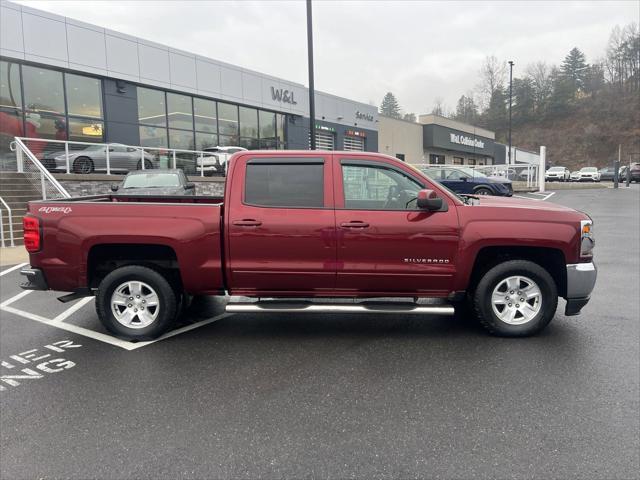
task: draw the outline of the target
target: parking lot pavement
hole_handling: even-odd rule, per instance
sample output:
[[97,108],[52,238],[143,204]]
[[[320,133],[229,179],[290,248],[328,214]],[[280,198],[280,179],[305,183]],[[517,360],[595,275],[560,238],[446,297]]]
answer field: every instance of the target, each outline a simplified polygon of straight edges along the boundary
[[399,477],[470,478],[636,478],[640,467],[639,406],[640,188],[557,192],[549,200],[586,211],[595,219],[599,278],[591,301],[580,316],[564,318],[562,300],[554,322],[539,336],[527,339],[492,338],[471,322],[456,319],[391,315],[365,316],[333,315],[221,315],[223,305],[216,298],[196,302],[178,334],[153,343],[132,344],[108,337],[96,321],[92,299],[64,305],[55,302],[53,294],[31,293],[19,297],[17,270],[1,276],[0,366],[0,478],[148,478]]

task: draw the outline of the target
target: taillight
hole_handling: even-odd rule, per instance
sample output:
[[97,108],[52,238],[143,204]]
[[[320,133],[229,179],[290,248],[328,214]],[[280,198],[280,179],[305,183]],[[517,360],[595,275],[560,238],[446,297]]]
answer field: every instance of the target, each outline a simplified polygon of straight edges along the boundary
[[41,247],[41,240],[40,223],[39,219],[35,217],[25,216],[23,219],[23,230],[24,246],[28,252],[37,252]]

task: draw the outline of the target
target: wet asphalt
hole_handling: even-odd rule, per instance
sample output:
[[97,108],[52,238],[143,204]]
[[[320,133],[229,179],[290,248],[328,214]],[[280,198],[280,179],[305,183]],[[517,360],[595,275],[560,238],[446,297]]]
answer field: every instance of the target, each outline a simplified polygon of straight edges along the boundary
[[[560,191],[548,200],[589,212],[595,221],[599,276],[592,300],[578,317],[563,317],[564,300],[550,326],[539,336],[526,339],[493,338],[472,322],[464,319],[391,315],[232,315],[169,338],[131,350],[105,342],[91,301],[58,324],[50,322],[70,306],[57,303],[54,294],[32,293],[9,304],[23,314],[0,311],[0,374],[4,375],[0,392],[0,478],[148,479],[171,478],[558,478],[637,479],[640,468],[640,263],[640,185],[628,189]],[[223,307],[219,300],[208,299],[194,303],[186,321],[203,322],[220,314]],[[16,270],[0,277],[2,303],[20,293]],[[97,331],[96,339],[77,332]]]

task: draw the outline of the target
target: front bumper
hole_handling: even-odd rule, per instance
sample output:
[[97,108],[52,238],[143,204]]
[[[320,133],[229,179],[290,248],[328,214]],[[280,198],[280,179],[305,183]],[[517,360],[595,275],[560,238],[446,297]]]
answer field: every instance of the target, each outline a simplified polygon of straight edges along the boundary
[[566,266],[567,270],[567,287],[565,315],[569,316],[579,314],[581,310],[588,302],[596,282],[597,274],[597,269],[594,262],[587,263],[569,264]]
[[20,274],[26,277],[26,281],[20,284],[20,288],[27,290],[49,290],[49,288],[46,279],[42,270],[35,268],[25,268],[20,271]]

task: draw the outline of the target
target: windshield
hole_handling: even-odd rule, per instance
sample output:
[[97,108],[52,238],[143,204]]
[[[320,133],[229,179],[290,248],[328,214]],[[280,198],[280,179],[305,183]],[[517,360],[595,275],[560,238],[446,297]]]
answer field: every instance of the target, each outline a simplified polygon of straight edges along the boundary
[[594,167],[585,167],[580,170],[582,172],[590,173],[597,172],[597,169]]
[[180,180],[178,174],[156,173],[147,173],[143,174],[138,174],[127,176],[124,181],[123,188],[147,188],[170,187],[176,187],[180,186]]
[[560,171],[560,172],[564,171],[564,167],[553,167],[548,170],[551,172],[556,172]]

